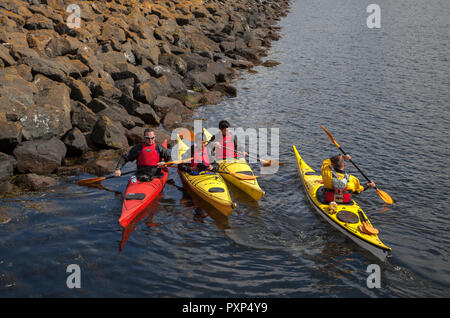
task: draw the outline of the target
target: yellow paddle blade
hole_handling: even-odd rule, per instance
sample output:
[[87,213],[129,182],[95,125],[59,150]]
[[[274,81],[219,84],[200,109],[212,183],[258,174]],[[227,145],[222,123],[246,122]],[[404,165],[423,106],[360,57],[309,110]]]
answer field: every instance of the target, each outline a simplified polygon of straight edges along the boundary
[[259,159],[260,161],[263,165],[263,166],[278,165],[283,166],[284,164],[284,163],[271,159]]
[[207,141],[209,142],[213,136],[213,135],[210,134],[212,133],[208,133],[210,132],[205,129],[207,128],[203,128],[203,132],[205,136]]
[[194,139],[194,133],[189,130],[185,128],[182,128],[179,134],[179,136],[183,139],[190,140],[188,141],[193,141]]
[[329,137],[333,144],[338,148],[340,148],[340,146],[335,140],[331,134],[325,127],[321,125],[320,127],[324,130]]
[[379,195],[383,200],[385,202],[389,204],[393,204],[394,202],[394,200],[385,192],[377,188],[377,192]]
[[181,159],[184,153],[190,149],[181,139],[180,135],[177,135],[178,154],[178,158]]
[[378,230],[371,225],[366,222],[362,222],[359,228],[361,232],[371,235],[376,235],[380,232]]
[[106,177],[95,177],[97,178],[93,178],[81,180],[77,181],[78,185],[83,186],[89,185],[100,182],[106,179]]

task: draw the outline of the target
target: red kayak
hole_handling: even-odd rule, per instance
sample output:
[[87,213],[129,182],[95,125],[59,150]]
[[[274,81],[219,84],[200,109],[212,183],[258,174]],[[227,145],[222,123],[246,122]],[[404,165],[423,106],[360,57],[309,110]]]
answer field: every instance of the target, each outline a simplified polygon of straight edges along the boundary
[[[136,181],[135,183],[132,183],[130,178],[125,191],[122,208],[122,211],[119,222],[124,228],[138,215],[162,192],[168,177],[168,168],[165,169],[161,169],[163,176],[159,178],[155,178],[151,181],[147,182]],[[165,140],[163,144],[163,147],[167,148],[167,141]]]

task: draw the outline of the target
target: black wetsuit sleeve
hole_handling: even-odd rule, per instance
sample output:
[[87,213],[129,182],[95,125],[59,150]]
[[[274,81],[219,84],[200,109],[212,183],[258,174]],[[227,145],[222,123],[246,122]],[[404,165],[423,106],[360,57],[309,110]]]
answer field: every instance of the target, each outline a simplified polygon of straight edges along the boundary
[[136,160],[140,154],[142,147],[142,146],[143,145],[140,144],[136,145],[127,153],[121,157],[119,159],[116,166],[116,170],[121,170],[123,167],[127,162],[131,162]]
[[171,158],[171,154],[170,150],[165,148],[158,144],[157,147],[158,147],[158,151],[160,155],[160,159],[164,159],[164,161],[168,162],[172,160]]

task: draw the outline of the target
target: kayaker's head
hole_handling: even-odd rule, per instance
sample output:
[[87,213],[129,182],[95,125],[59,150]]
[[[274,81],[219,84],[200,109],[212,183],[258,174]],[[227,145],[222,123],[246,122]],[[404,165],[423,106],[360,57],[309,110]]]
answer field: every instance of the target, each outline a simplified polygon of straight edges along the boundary
[[330,158],[334,169],[336,170],[343,171],[345,168],[345,161],[343,156],[341,155],[337,155]]
[[206,146],[207,142],[207,140],[206,136],[202,133],[197,133],[194,138],[194,140],[195,144],[198,149],[202,149]]
[[219,122],[219,128],[221,131],[223,136],[226,136],[228,132],[228,129],[230,126],[229,122],[225,120],[223,120]]
[[147,145],[153,145],[151,144],[155,143],[155,134],[153,130],[149,129],[145,129],[144,132],[144,143]]

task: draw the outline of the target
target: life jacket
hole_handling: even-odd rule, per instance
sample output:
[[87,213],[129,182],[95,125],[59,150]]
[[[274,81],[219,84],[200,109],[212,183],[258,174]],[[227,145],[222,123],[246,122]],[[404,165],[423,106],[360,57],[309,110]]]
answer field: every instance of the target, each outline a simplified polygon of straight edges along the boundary
[[193,159],[191,162],[190,166],[194,168],[196,168],[199,163],[203,163],[205,166],[209,166],[210,165],[210,161],[207,148],[205,146],[200,152],[200,150],[193,146],[193,150],[192,148],[193,154]]
[[157,145],[158,144],[154,143],[151,145],[147,145],[143,142],[141,151],[137,159],[137,165],[140,166],[157,166],[157,165],[160,160],[160,155],[158,151]]
[[220,160],[228,158],[234,158],[238,157],[237,153],[233,150],[235,150],[235,146],[233,138],[230,133],[225,136],[222,135],[222,144],[223,148],[221,149],[217,149],[216,152],[216,157],[219,161]]
[[325,189],[325,199],[328,203],[333,201],[337,203],[349,203],[351,200],[351,191],[347,190],[347,184],[349,181],[349,175],[345,173],[343,177],[339,177],[334,171],[332,171],[333,179],[333,189]]

